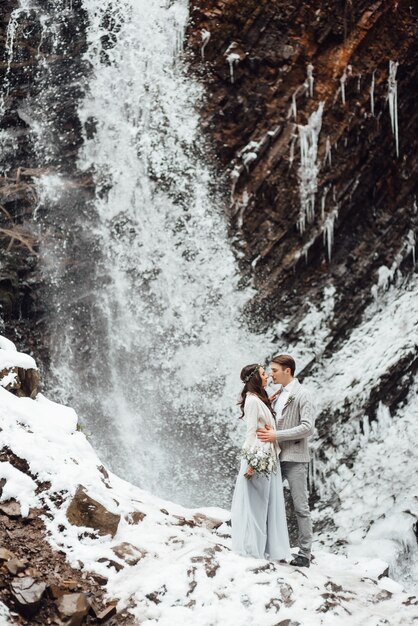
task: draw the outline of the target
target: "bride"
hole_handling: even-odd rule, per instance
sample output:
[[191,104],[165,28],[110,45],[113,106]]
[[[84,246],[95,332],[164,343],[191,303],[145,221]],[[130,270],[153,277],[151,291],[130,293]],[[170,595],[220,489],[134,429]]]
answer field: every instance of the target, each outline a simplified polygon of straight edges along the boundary
[[243,449],[261,448],[272,455],[277,465],[274,471],[268,475],[258,474],[243,458],[237,479],[232,502],[231,518],[232,528],[232,550],[242,555],[273,560],[280,560],[290,557],[290,550],[280,467],[278,460],[280,450],[277,443],[262,444],[257,438],[256,432],[258,428],[263,428],[267,425],[276,429],[271,403],[265,390],[268,378],[262,365],[252,364],[243,368],[240,376],[244,385],[241,395],[240,405],[247,429]]

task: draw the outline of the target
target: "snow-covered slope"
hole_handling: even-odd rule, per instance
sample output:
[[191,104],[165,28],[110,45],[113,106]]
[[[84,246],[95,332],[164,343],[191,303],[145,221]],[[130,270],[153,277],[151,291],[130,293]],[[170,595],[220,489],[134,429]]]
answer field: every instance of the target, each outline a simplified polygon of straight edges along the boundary
[[[262,626],[273,626],[288,619],[304,626],[335,625],[411,624],[417,613],[417,600],[404,593],[401,586],[384,575],[386,566],[382,560],[339,555],[315,550],[315,560],[309,570],[298,570],[287,565],[239,557],[230,551],[229,527],[224,523],[215,530],[211,518],[227,521],[229,512],[218,509],[190,510],[157,498],[105,471],[83,433],[77,430],[77,417],[73,410],[50,401],[39,394],[37,399],[19,398],[0,387],[0,450],[8,450],[28,463],[29,471],[25,473],[9,462],[0,462],[0,478],[6,478],[1,500],[13,498],[19,502],[24,516],[33,508],[43,508],[47,538],[55,549],[64,551],[71,565],[106,577],[108,596],[119,600],[118,608],[129,607],[138,624],[156,624],[170,626],[207,625],[237,626],[252,623]],[[83,485],[88,495],[121,518],[115,536],[101,536],[90,528],[70,525],[66,513],[79,485]],[[138,558],[117,556],[112,548],[128,543]],[[0,614],[7,621],[7,611],[0,607]],[[143,464],[152,464],[152,459],[144,456]]]
[[351,332],[338,349],[326,350],[335,293],[331,288],[321,310],[313,307],[311,313],[301,324],[304,340],[299,346],[286,346],[302,365],[313,362],[305,382],[314,391],[319,413],[317,424],[319,436],[313,441],[314,456],[312,464],[311,481],[318,497],[314,514],[321,544],[348,554],[383,558],[389,562],[391,574],[413,593],[418,593],[418,453],[415,443],[418,437],[418,380],[415,373],[418,344],[418,279],[416,275],[404,276],[394,268],[390,277],[380,268],[378,281],[373,289],[374,301],[366,310],[361,324]]

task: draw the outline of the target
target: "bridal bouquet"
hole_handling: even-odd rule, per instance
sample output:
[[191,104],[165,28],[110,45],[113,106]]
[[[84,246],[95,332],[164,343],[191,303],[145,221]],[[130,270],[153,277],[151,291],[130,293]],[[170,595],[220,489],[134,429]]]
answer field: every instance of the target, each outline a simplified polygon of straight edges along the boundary
[[[272,454],[269,446],[262,447],[258,445],[256,445],[249,448],[243,448],[241,454],[251,468],[258,474],[267,476],[276,470],[277,461]],[[252,475],[246,472],[244,475],[248,480],[251,479]]]

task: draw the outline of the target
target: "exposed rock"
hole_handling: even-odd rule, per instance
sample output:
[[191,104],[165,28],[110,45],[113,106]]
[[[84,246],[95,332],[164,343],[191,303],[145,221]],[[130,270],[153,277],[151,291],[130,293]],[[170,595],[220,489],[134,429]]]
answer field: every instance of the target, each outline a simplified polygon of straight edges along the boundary
[[121,571],[124,567],[125,566],[113,560],[108,558],[103,557],[98,559],[99,564],[100,563],[104,563],[109,567],[114,567],[117,572]]
[[4,548],[0,548],[0,562],[8,561],[12,559],[16,558],[14,553]]
[[141,512],[142,511],[136,511],[129,513],[126,517],[126,518],[129,524],[137,524],[143,521],[143,520],[146,516],[146,514]]
[[42,582],[37,581],[31,577],[24,577],[12,580],[11,587],[12,596],[15,602],[17,610],[25,616],[28,617],[36,613],[40,605],[44,593],[46,589],[46,584]]
[[[15,575],[19,573],[24,571],[28,566],[29,565],[28,561],[22,559],[12,558],[12,559],[8,560],[5,565],[6,569],[8,570],[10,574]],[[30,572],[30,576],[34,577],[33,576],[32,572]]]
[[[335,305],[329,325],[329,341],[324,353],[332,353],[360,321],[365,307],[373,301],[371,288],[376,284],[379,267],[391,268],[396,259],[404,276],[414,271],[413,250],[417,247],[410,234],[418,227],[415,199],[418,188],[418,111],[416,105],[418,23],[407,2],[377,2],[373,4],[358,0],[349,3],[311,2],[266,2],[231,0],[195,0],[192,4],[187,48],[192,69],[207,87],[202,114],[204,129],[210,137],[227,193],[231,193],[230,232],[238,251],[242,271],[258,292],[250,308],[256,328],[270,325],[273,319],[287,319],[287,332],[277,340],[297,341],[303,334],[298,325],[313,304],[320,303],[329,284],[335,288]],[[318,146],[316,190],[312,215],[305,215],[300,188],[299,131],[324,101]],[[406,363],[395,363],[390,386],[382,384],[371,397],[371,406],[364,407],[368,415],[373,415],[381,399],[393,410],[403,401],[409,385],[401,382],[418,367],[413,354]],[[399,61],[397,76],[401,157],[397,158],[387,103],[389,60]],[[247,54],[235,67],[233,84],[223,55],[233,41]],[[212,33],[202,61],[201,30]],[[309,92],[308,68],[313,69],[314,84]],[[370,98],[374,79],[374,110]]]
[[40,381],[40,375],[38,369],[28,369],[18,368],[18,375],[20,382],[20,387],[17,389],[16,394],[21,397],[29,397],[35,399],[37,395]]
[[214,530],[218,528],[223,524],[223,520],[216,519],[208,516],[202,513],[196,513],[193,518],[198,526],[202,526],[210,530]]
[[65,594],[56,601],[57,608],[60,616],[65,622],[66,626],[80,626],[88,612],[90,607],[87,597],[84,593],[74,593],[70,594]]
[[125,561],[129,565],[135,565],[146,555],[146,551],[137,548],[131,544],[126,542],[124,542],[116,546],[112,547],[112,550],[116,556]]
[[80,484],[67,510],[67,518],[71,524],[78,526],[82,526],[95,529],[101,535],[107,535],[109,534],[113,537],[116,533],[120,519],[120,515],[110,512],[102,505],[87,494],[84,487]]
[[99,623],[103,623],[112,617],[116,616],[116,602],[114,603],[110,603],[104,608],[100,609],[95,603],[91,603],[91,608]]
[[21,517],[21,508],[19,503],[14,500],[8,500],[10,501],[0,503],[0,511],[9,517],[13,519]]

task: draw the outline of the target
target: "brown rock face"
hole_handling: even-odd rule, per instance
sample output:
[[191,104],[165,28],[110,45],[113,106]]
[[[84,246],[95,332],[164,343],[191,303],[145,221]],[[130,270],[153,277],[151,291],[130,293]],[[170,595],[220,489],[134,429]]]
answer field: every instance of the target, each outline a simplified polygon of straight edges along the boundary
[[[329,348],[333,349],[359,321],[363,309],[372,300],[371,287],[376,281],[379,266],[391,266],[397,254],[404,274],[413,270],[412,233],[418,222],[415,198],[417,190],[418,115],[416,105],[418,21],[410,2],[300,2],[239,0],[196,0],[192,4],[187,46],[192,68],[208,87],[202,113],[204,127],[214,143],[220,172],[231,195],[230,212],[231,234],[242,257],[242,271],[254,280],[259,294],[251,307],[258,325],[289,317],[289,339],[297,339],[297,326],[311,303],[320,301],[326,285],[332,283],[336,289],[336,304]],[[300,143],[311,116],[323,108],[311,174],[301,170]],[[398,101],[399,151],[398,157],[388,104],[390,60],[398,63],[396,74]],[[202,32],[211,34],[202,53]]]
[[26,616],[30,616],[36,613],[42,599],[42,597],[46,589],[45,583],[34,580],[32,577],[23,577],[14,580],[11,584],[12,595],[16,603],[19,612]]
[[106,535],[110,534],[113,537],[116,533],[120,519],[119,515],[109,512],[105,507],[90,497],[85,491],[84,487],[80,485],[69,506],[66,515],[70,523],[76,526],[83,526],[93,528],[99,535]]
[[80,626],[88,612],[90,607],[89,603],[85,594],[81,593],[73,593],[69,594],[66,594],[60,597],[57,601],[57,606],[60,617],[64,620],[67,626]]

